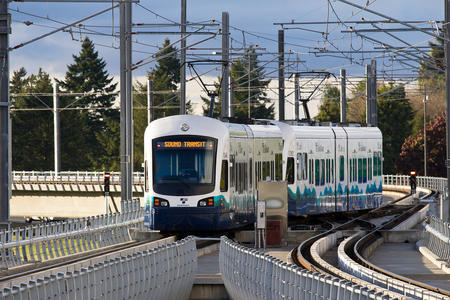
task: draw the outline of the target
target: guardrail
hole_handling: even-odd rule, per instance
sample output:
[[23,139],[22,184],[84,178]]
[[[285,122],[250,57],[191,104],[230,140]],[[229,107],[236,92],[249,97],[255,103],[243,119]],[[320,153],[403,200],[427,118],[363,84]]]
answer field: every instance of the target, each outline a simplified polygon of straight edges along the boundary
[[[105,172],[75,171],[65,171],[56,173],[53,171],[12,171],[12,181],[16,184],[50,184],[89,184],[104,185],[104,176]],[[144,172],[134,172],[133,177],[133,183],[135,184],[144,185]],[[110,184],[115,185],[120,185],[120,172],[110,172]]]
[[441,220],[435,216],[431,216],[428,220],[429,224],[425,223],[426,237],[426,242],[427,248],[440,258],[442,260],[446,262],[448,267],[450,264],[450,224]]
[[12,229],[0,232],[0,267],[5,268],[9,268],[24,264],[48,260],[90,250],[104,247],[123,242],[129,241],[128,229],[131,227],[142,227],[144,213],[140,205],[139,199],[123,201],[122,208],[122,212],[83,218],[72,219],[62,222],[55,222]]
[[180,241],[163,246],[138,252],[127,256],[104,261],[73,272],[60,273],[4,289],[0,292],[0,296],[9,299],[140,299],[188,299],[195,277],[197,266],[197,254],[194,237],[188,237]]
[[[442,195],[446,195],[447,187],[447,178],[417,176],[417,186],[420,187],[427,188],[433,190],[439,191]],[[383,175],[383,184],[391,185],[408,186],[410,185],[409,180],[409,175]]]
[[236,243],[225,237],[221,237],[219,262],[223,280],[228,292],[233,299],[395,299],[374,290],[369,289],[346,280],[309,271],[304,270],[294,265],[283,262],[271,256],[252,249],[247,248]]

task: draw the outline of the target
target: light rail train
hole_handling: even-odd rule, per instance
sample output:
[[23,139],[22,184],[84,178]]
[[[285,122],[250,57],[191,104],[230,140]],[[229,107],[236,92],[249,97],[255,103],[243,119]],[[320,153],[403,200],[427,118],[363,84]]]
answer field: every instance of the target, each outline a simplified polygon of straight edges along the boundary
[[229,123],[206,117],[189,115],[178,115],[159,119],[150,123],[146,130],[144,140],[145,190],[145,222],[151,229],[165,231],[222,231],[242,227],[255,222],[255,204],[259,181],[288,181],[288,216],[297,216],[356,210],[378,207],[382,201],[382,136],[380,130],[374,127],[289,125],[278,121],[266,120],[255,121],[255,124],[241,124]]

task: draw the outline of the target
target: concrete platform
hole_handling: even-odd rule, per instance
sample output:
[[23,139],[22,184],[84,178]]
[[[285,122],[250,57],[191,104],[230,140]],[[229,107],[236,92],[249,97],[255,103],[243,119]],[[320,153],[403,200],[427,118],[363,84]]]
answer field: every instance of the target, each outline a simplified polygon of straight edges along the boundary
[[437,267],[417,250],[415,243],[384,243],[375,250],[373,254],[368,260],[382,268],[390,271],[399,275],[423,282],[436,287],[450,291],[450,274],[447,274]]

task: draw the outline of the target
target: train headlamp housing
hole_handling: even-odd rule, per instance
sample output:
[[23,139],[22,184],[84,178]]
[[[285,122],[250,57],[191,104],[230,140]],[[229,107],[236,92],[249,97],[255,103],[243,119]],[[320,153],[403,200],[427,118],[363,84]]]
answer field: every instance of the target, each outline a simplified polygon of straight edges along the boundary
[[164,199],[155,197],[153,202],[153,206],[156,207],[170,207],[170,205],[168,201]]
[[197,206],[200,207],[213,207],[214,205],[214,198],[210,197],[211,198],[206,198],[198,201],[198,202]]

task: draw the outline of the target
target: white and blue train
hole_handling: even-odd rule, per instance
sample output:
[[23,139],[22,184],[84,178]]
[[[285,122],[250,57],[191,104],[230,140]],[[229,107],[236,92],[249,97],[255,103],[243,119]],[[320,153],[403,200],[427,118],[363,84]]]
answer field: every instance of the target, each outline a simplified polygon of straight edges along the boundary
[[146,223],[151,229],[165,231],[220,231],[238,228],[255,222],[255,204],[259,181],[270,180],[274,181],[285,180],[288,184],[288,215],[293,216],[329,213],[378,207],[382,201],[382,136],[380,130],[374,127],[357,127],[290,125],[277,121],[263,120],[251,125],[228,123],[202,116],[180,115],[154,120],[146,129],[144,146]]

